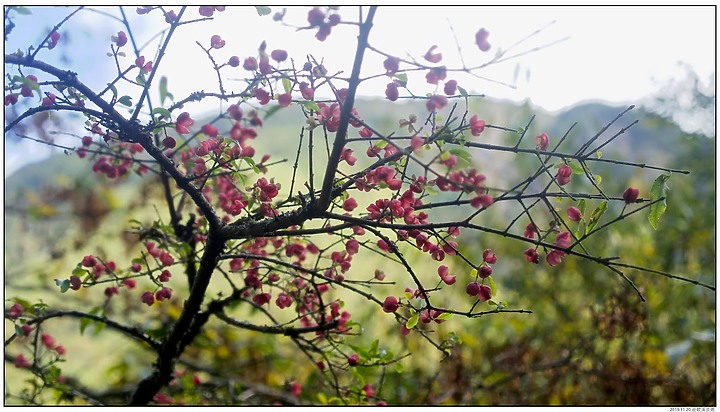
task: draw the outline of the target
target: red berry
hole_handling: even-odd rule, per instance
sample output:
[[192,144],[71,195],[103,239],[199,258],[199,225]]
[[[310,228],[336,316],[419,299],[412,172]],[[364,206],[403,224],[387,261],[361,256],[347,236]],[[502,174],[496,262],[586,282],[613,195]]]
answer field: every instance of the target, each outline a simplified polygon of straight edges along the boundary
[[477,296],[479,292],[480,288],[480,285],[476,282],[471,282],[467,284],[466,289],[466,293],[471,296]]
[[288,57],[288,55],[287,51],[280,49],[276,49],[278,50],[273,50],[271,53],[271,58],[277,62],[281,62],[285,61]]
[[493,270],[492,267],[488,266],[483,266],[479,268],[479,274],[480,278],[486,278],[492,275]]
[[624,191],[622,196],[624,201],[628,204],[636,202],[639,195],[639,189],[635,188],[629,187]]
[[488,300],[492,298],[491,288],[489,286],[485,285],[480,285],[479,291],[478,294],[478,299],[483,302]]
[[383,304],[383,311],[387,313],[393,313],[397,310],[399,306],[397,298],[393,296],[388,296],[385,300]]

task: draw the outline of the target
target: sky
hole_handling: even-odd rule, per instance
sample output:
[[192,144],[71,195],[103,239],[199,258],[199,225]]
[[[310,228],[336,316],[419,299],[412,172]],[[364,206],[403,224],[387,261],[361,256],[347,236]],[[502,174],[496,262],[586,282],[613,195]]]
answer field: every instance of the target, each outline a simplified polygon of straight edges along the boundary
[[[377,13],[369,43],[387,52],[402,57],[413,56],[420,59],[432,45],[437,45],[447,67],[461,66],[460,55],[468,66],[486,62],[502,49],[508,56],[520,53],[520,57],[486,67],[477,73],[484,79],[456,77],[468,91],[520,102],[528,100],[536,107],[549,111],[561,110],[581,102],[596,101],[618,104],[635,104],[643,102],[667,84],[686,77],[688,68],[714,84],[716,58],[715,25],[716,11],[711,7],[513,7],[507,6],[483,7],[458,6],[444,7],[400,7],[382,6]],[[349,73],[354,52],[356,33],[351,27],[338,27],[325,42],[317,42],[312,31],[298,31],[272,21],[271,16],[259,16],[252,7],[215,13],[213,21],[181,27],[170,50],[163,58],[163,74],[168,75],[170,91],[177,97],[202,89],[207,91],[216,89],[216,79],[203,52],[194,42],[208,43],[211,34],[221,34],[227,45],[215,54],[220,62],[232,55],[254,56],[261,41],[266,40],[269,50],[284,48],[294,60],[303,62],[307,53],[322,59],[330,71],[343,70]],[[120,24],[96,12],[84,10],[73,17],[60,31],[63,37],[55,50],[41,52],[38,58],[56,64],[70,64],[82,80],[95,87],[104,87],[114,72],[112,59],[106,56],[110,37],[122,28]],[[49,7],[34,11],[32,18],[16,19],[16,26],[5,46],[9,52],[39,42],[46,30],[75,8]],[[5,177],[28,162],[40,160],[50,152],[28,141],[18,143],[5,141]],[[139,16],[131,6],[126,12],[142,43],[157,33],[158,27],[149,16]],[[480,52],[474,44],[474,35],[481,28],[488,30],[492,49],[487,53]],[[385,78],[360,90],[361,95],[383,97]],[[364,64],[365,73],[377,73],[382,66],[382,57],[370,54]],[[286,15],[287,23],[304,24],[307,9],[290,9]],[[339,10],[343,17],[352,18],[358,13],[350,6]],[[224,83],[231,89],[233,84],[233,73],[229,72]],[[189,7],[188,15],[197,16],[197,7]],[[147,47],[145,51],[154,59],[155,48]],[[238,78],[245,74],[241,67],[236,69]],[[282,10],[277,6],[272,6],[273,12]]]

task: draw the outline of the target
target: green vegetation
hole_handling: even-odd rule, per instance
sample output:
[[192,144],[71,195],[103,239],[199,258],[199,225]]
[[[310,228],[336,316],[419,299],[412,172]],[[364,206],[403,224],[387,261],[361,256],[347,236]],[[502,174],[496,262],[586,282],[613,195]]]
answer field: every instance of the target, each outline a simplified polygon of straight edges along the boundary
[[[401,336],[392,317],[379,317],[376,308],[352,315],[358,332],[372,328],[374,336],[388,336],[387,340],[375,343],[361,334],[352,340],[363,361],[381,364],[395,356],[412,355],[378,369],[353,368],[358,391],[368,382],[390,404],[643,404],[714,405],[716,389],[715,296],[711,291],[665,277],[631,270],[626,272],[648,299],[644,304],[620,277],[591,262],[569,258],[559,267],[535,266],[522,260],[522,245],[499,241],[492,245],[499,258],[493,276],[498,284],[498,300],[534,313],[489,315],[473,320],[453,318],[445,324],[431,326],[440,332],[448,357],[417,335]],[[81,246],[93,244],[117,257],[125,250],[128,258],[139,248],[137,237],[126,232],[130,218],[147,224],[157,218],[152,199],[159,196],[149,179],[132,178],[117,184],[112,196],[105,181],[87,177],[88,171],[63,155],[46,162],[62,162],[66,176],[50,173],[49,163],[30,165],[6,179],[5,232],[5,297],[29,292],[47,302],[63,304],[53,279],[65,278],[86,251]],[[620,256],[627,262],[677,274],[709,284],[715,284],[715,139],[683,134],[672,122],[637,110],[631,117],[641,119],[624,137],[603,149],[607,157],[618,151],[625,160],[689,169],[690,176],[673,176],[667,182],[667,209],[660,222],[661,236],[649,225],[645,211],[585,245],[602,256]],[[230,329],[221,323],[209,324],[180,362],[206,382],[222,371],[230,371],[239,378],[235,388],[204,386],[195,391],[190,375],[179,376],[175,385],[186,386],[184,402],[195,405],[207,398],[227,399],[247,390],[249,403],[281,398],[293,382],[302,382],[301,403],[338,403],[339,399],[323,384],[316,367],[301,355],[288,338]],[[90,348],[105,347],[114,356],[78,362],[84,372],[68,370],[90,388],[103,387],[110,381],[121,395],[128,384],[149,371],[153,359],[131,347],[117,347],[112,331],[93,336],[99,330],[86,322],[84,335],[77,338],[77,322],[54,323],[52,333],[66,344],[69,358],[79,358]],[[531,127],[531,136],[546,131],[555,142],[577,120],[579,124],[565,143],[572,148],[574,135],[589,136],[621,110],[595,104],[574,108],[557,116],[539,114]],[[258,152],[272,154],[274,159],[299,136],[297,110],[280,110],[254,143]],[[610,165],[592,171],[602,177],[602,190],[618,195],[629,185],[636,185],[645,197],[652,191],[639,182],[651,182],[661,173]],[[375,101],[361,101],[355,106],[370,122],[389,134],[408,114],[424,112],[415,105],[388,105]],[[527,106],[518,107],[486,99],[469,111],[484,114],[488,122],[524,128],[533,112]],[[517,158],[494,155],[471,160],[492,180],[513,161],[507,176],[526,176],[532,166]],[[182,302],[174,300],[165,317],[145,319],[159,332],[179,313]],[[8,366],[5,385],[16,392],[28,374]],[[482,253],[486,241],[480,237],[464,240],[462,253]],[[87,293],[75,295],[90,307],[102,305],[102,297]],[[293,159],[275,166],[278,177],[292,174]],[[106,315],[142,319],[136,310]],[[503,134],[491,130],[482,139],[502,141]],[[575,205],[567,200],[556,203],[559,211]],[[586,216],[600,203],[588,202]],[[388,356],[387,347],[405,349]],[[619,210],[609,210],[602,219],[618,214]],[[457,300],[468,298],[458,289]],[[247,309],[248,320],[256,314]]]

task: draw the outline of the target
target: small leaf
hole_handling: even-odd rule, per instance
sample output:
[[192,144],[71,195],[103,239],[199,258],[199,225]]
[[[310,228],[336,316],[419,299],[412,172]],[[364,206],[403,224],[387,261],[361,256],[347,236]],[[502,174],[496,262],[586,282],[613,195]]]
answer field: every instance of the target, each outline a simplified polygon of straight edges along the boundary
[[585,173],[581,165],[576,162],[572,161],[570,161],[566,164],[568,164],[572,170],[573,173],[576,174],[583,174]]
[[168,80],[166,76],[162,76],[159,83],[159,90],[161,102],[161,104],[164,104],[165,99],[169,96],[167,85]]
[[405,326],[407,329],[411,329],[415,327],[417,324],[419,319],[419,315],[415,315],[408,319],[408,320]]
[[577,206],[580,211],[582,215],[584,215],[586,207],[586,201],[585,199],[581,199],[578,203]]
[[65,293],[69,289],[70,283],[68,279],[63,280],[57,279],[55,279],[55,281],[56,285],[60,287],[60,289],[61,293]]
[[80,321],[80,331],[81,335],[83,335],[86,328],[93,322],[92,319],[84,317]]
[[31,80],[26,77],[23,77],[19,79],[23,84],[31,88],[31,90],[35,91],[37,92],[39,97],[42,98],[42,93],[38,83],[35,82]]
[[404,87],[406,86],[408,81],[407,74],[405,73],[399,73],[395,74],[395,79]]
[[457,88],[461,95],[465,97],[468,97],[468,95],[467,91],[463,88],[459,86],[457,86]]
[[602,215],[606,212],[608,208],[608,204],[607,200],[603,200],[593,212],[590,220],[585,231],[586,234],[590,233],[597,225]]
[[369,354],[374,356],[377,355],[379,347],[379,340],[377,339],[375,339],[371,345],[369,352]]
[[[357,368],[351,368],[351,373],[358,383],[360,385],[364,385],[365,383],[365,379],[364,377]],[[359,391],[359,387],[355,389]]]
[[316,102],[312,101],[307,101],[302,103],[305,107],[307,109],[312,110],[319,113],[320,109]]
[[146,82],[143,74],[141,74],[137,76],[135,80],[136,80],[137,83],[143,86],[147,83]]
[[490,287],[491,289],[491,295],[494,296],[495,296],[497,291],[497,287],[492,276],[489,276],[487,279]]
[[651,201],[656,202],[650,206],[650,211],[648,217],[651,226],[656,230],[660,219],[665,212],[667,205],[666,199],[665,198],[669,189],[666,183],[671,175],[669,174],[662,174],[656,178],[651,189]]
[[458,157],[463,159],[470,163],[472,159],[472,157],[470,153],[463,149],[459,148],[454,148],[450,150],[450,152]]
[[475,268],[473,268],[470,273],[470,277],[474,278],[477,277],[478,273],[478,270]]
[[404,297],[405,295],[405,297],[408,301],[412,299],[412,293],[410,292],[405,292]]
[[290,93],[292,89],[292,84],[291,80],[287,77],[283,77],[282,80],[282,82],[285,93]]
[[443,313],[436,318],[442,320],[447,320],[453,317],[453,315],[454,314],[445,312]]
[[117,102],[125,106],[129,107],[132,105],[131,98],[131,97],[127,95],[123,95],[125,96],[120,97]]
[[153,109],[152,114],[155,115],[159,114],[162,118],[171,119],[171,114],[167,109],[160,107],[156,107],[158,108]]
[[599,150],[596,153],[596,155],[598,159],[602,158],[603,154],[603,152]]
[[601,184],[602,180],[602,177],[599,175],[593,175],[593,177],[598,185]]
[[118,52],[117,55],[122,57],[126,57],[126,53],[121,51],[122,52]]
[[257,12],[259,16],[263,16],[267,15],[271,13],[271,8],[267,6],[255,6]]
[[360,346],[349,344],[348,346],[352,348],[353,350],[359,354],[361,358],[366,359],[371,358],[370,352],[366,349]]
[[83,276],[88,273],[87,270],[80,267],[75,267],[77,268],[73,269],[72,274],[73,275],[80,277]]

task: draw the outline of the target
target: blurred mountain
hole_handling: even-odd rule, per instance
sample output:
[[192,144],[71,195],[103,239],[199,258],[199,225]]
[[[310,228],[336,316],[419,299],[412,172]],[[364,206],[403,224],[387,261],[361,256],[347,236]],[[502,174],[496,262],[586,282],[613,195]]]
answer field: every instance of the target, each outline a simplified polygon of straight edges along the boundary
[[[113,223],[111,232],[98,232],[97,236],[120,238],[127,225],[128,210],[144,202],[146,195],[155,185],[133,174],[121,181],[109,181],[92,174],[89,161],[61,153],[40,162],[26,165],[5,179],[5,259],[10,267],[29,256],[58,256],[94,240],[90,237],[109,218]],[[603,157],[691,170],[694,175],[705,180],[702,185],[695,180],[696,193],[712,197],[712,188],[706,185],[714,181],[714,140],[685,133],[671,121],[637,108],[623,116],[597,140],[601,144],[634,121],[639,122],[603,149]],[[535,116],[521,147],[534,148],[536,135],[547,131],[554,144],[577,122],[560,149],[572,152],[627,108],[597,103],[582,104],[558,113],[545,112],[529,105],[485,98],[470,100],[468,115],[476,114],[488,123],[516,130],[526,128],[531,117]],[[305,120],[296,106],[260,115],[265,117],[265,125],[258,129],[259,137],[251,142],[259,155],[270,153],[273,160],[288,159],[274,167],[272,174],[278,176],[290,176]],[[424,124],[427,111],[422,102],[393,103],[376,99],[359,99],[355,106],[363,119],[384,134],[400,133],[399,121],[416,114],[418,127]],[[473,151],[473,159],[479,169],[500,186],[521,177],[527,167],[511,153]],[[609,178],[602,185],[626,185],[632,181],[651,182],[660,172],[607,164],[593,164],[593,172]],[[488,128],[475,140],[489,143],[511,145],[517,141],[518,134]],[[314,144],[318,159],[315,165],[317,171],[321,167],[328,146],[321,132],[315,131]],[[297,172],[299,186],[305,181],[307,166],[304,154],[300,160]],[[460,102],[451,116],[458,118],[464,116],[464,104]],[[358,157],[364,156],[364,149],[358,142],[354,148]],[[215,116],[214,112],[205,118],[198,117],[195,124],[202,124]],[[219,122],[215,125],[221,129],[230,122]],[[303,146],[307,144],[308,133],[305,129]],[[156,219],[157,213],[150,208],[148,213]],[[57,242],[58,236],[73,239]],[[110,247],[105,239],[100,244]]]

